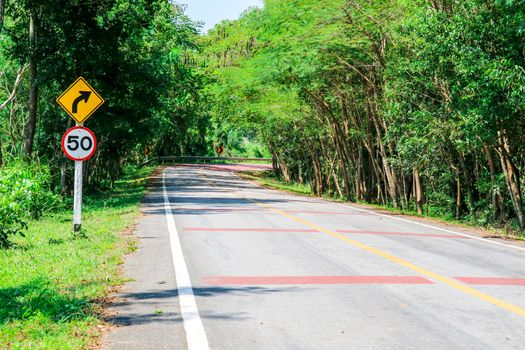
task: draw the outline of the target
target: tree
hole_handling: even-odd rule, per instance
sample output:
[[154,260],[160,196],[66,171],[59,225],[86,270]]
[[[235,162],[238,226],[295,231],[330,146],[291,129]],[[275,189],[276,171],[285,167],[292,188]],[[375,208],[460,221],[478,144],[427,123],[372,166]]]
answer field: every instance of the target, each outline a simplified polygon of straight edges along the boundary
[[37,81],[37,26],[35,22],[37,17],[36,10],[30,10],[29,29],[29,89],[28,118],[25,130],[25,139],[23,149],[23,157],[28,160],[32,156],[37,119],[38,90]]
[[509,217],[523,228],[525,218],[522,210],[521,174],[525,167],[523,134],[525,74],[524,60],[525,18],[523,1],[456,0],[438,1],[375,1],[353,0],[325,2],[266,0],[264,8],[248,11],[237,21],[225,21],[208,33],[200,60],[209,79],[207,88],[213,120],[229,121],[229,127],[257,131],[255,137],[267,144],[273,158],[275,171],[287,181],[309,182],[315,194],[335,194],[353,200],[362,200],[416,210],[420,214],[426,210],[438,215],[487,223],[502,223]]
[[[60,137],[72,123],[67,114],[56,106],[55,99],[80,75],[84,76],[106,100],[106,104],[86,123],[97,135],[99,145],[96,157],[86,163],[88,187],[100,189],[110,186],[119,175],[126,162],[139,159],[145,145],[153,146],[154,153],[206,153],[209,146],[205,136],[207,120],[199,102],[202,79],[187,60],[196,49],[197,28],[195,23],[185,16],[181,7],[164,0],[137,3],[127,0],[111,0],[93,3],[75,1],[66,3],[56,0],[35,1],[25,0],[7,3],[8,16],[0,50],[1,57],[5,57],[9,67],[29,65],[29,81],[23,81],[17,91],[19,95],[10,102],[12,113],[1,115],[3,125],[23,125],[24,134],[20,136],[18,131],[0,136],[10,142],[6,147],[13,156],[23,156],[30,160],[30,154],[49,164],[55,179],[62,178],[63,193],[68,193],[70,167],[60,151]],[[19,97],[22,93],[30,95],[29,101],[22,101]],[[11,69],[9,81],[15,80]]]

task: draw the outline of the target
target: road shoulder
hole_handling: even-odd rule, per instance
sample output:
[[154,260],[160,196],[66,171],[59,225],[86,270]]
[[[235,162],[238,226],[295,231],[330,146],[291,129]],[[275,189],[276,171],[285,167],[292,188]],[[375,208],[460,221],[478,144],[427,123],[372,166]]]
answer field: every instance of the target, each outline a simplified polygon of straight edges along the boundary
[[128,256],[123,266],[123,274],[130,279],[115,296],[109,308],[107,322],[112,325],[111,330],[103,337],[102,349],[112,350],[117,349],[158,349],[185,348],[185,337],[181,319],[174,271],[171,261],[171,254],[165,216],[162,207],[163,200],[162,191],[161,172],[157,171],[150,181],[149,191],[145,196],[141,207],[142,215],[137,224],[135,234],[138,240],[138,247],[136,251]]

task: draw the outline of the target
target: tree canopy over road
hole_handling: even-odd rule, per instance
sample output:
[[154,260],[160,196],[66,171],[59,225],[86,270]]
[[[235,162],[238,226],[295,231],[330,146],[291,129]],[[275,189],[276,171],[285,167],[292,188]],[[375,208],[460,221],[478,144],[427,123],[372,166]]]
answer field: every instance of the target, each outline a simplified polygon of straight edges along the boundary
[[48,166],[55,192],[71,193],[72,164],[60,152],[61,135],[74,124],[54,101],[80,74],[86,78],[108,102],[86,124],[95,131],[100,143],[95,157],[87,163],[88,184],[94,189],[110,187],[126,163],[142,161],[145,147],[150,147],[155,155],[210,155],[219,143],[237,155],[272,155],[275,170],[284,181],[309,184],[315,194],[385,205],[451,218],[466,219],[482,225],[494,224],[525,228],[522,189],[525,166],[524,138],[525,118],[525,1],[517,0],[366,1],[362,0],[265,0],[263,8],[250,8],[237,21],[224,21],[205,35],[198,35],[199,25],[184,15],[184,6],[166,0],[144,1],[119,0],[83,1],[20,1],[0,0],[0,163],[7,164],[21,158]]
[[364,201],[462,219],[467,218],[482,224],[512,222],[521,228],[525,226],[522,198],[524,159],[525,95],[525,2],[518,0],[363,1],[359,0],[299,1],[266,0],[264,8],[248,10],[238,21],[224,22],[212,30],[203,40],[202,62],[211,81],[207,88],[212,106],[212,120],[229,121],[228,125],[256,131],[257,136],[268,146],[277,169],[285,180],[308,183],[317,195],[331,194],[353,201]]

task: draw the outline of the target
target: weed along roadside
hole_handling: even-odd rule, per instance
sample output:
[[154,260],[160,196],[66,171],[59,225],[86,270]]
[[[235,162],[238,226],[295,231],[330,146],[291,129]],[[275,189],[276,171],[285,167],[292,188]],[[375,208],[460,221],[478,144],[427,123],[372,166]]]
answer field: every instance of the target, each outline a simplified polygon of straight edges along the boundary
[[43,215],[40,219],[28,221],[28,228],[24,236],[11,236],[11,248],[0,250],[0,348],[45,349],[77,349],[90,347],[97,343],[103,324],[103,311],[106,299],[113,288],[123,283],[119,268],[125,254],[134,250],[135,242],[133,237],[121,234],[130,228],[139,214],[139,202],[144,193],[147,180],[154,168],[129,168],[121,180],[117,180],[112,190],[94,195],[84,197],[83,213],[85,220],[82,227],[86,237],[72,237],[71,232],[71,210],[57,210]]

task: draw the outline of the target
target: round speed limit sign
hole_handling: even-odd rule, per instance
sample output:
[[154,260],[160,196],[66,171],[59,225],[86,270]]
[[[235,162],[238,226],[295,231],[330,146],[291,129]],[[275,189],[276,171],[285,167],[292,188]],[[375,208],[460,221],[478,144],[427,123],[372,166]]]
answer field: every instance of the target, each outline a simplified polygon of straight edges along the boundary
[[62,139],[62,149],[66,156],[70,159],[76,161],[83,161],[88,159],[92,157],[96,149],[96,138],[93,132],[89,129],[81,126],[77,126],[67,130]]

